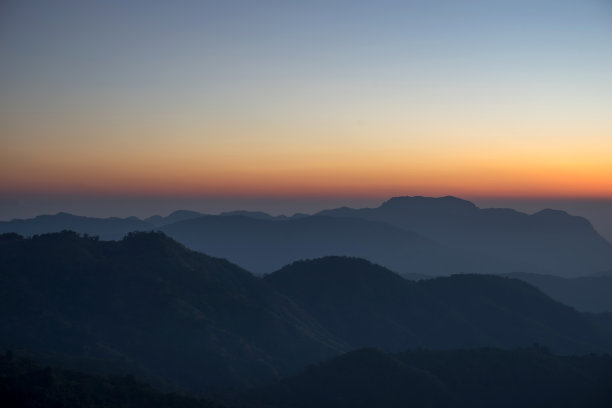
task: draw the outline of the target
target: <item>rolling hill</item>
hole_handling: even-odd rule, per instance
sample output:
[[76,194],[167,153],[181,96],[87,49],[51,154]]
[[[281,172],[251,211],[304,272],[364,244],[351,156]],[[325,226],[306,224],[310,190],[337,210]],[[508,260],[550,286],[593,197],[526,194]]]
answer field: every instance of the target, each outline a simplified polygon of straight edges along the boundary
[[490,346],[508,348],[542,344],[559,353],[611,352],[612,334],[609,315],[583,314],[554,301],[535,288],[517,279],[483,275],[458,275],[413,282],[363,259],[332,257],[295,262],[261,279],[225,260],[194,252],[159,232],[132,233],[119,241],[102,241],[69,231],[24,238],[16,234],[0,234],[0,348],[89,370],[131,372],[144,379],[183,389],[203,392],[218,389],[251,387],[266,384],[334,355],[363,347],[379,347],[390,352],[419,347],[448,349]]
[[447,248],[424,236],[380,222],[358,219],[319,216],[299,217],[284,220],[257,218],[241,215],[205,216],[167,225],[161,228],[163,232],[192,249],[216,256],[226,258],[259,275],[271,272],[295,260],[321,257],[331,255],[353,256],[367,259],[406,274],[416,273],[436,275],[450,271],[485,273],[492,270],[512,270],[519,267],[510,263],[503,264],[495,259],[482,255],[474,256],[466,251]]
[[386,269],[363,260],[340,257],[330,257],[314,260],[295,262],[264,278],[267,283],[294,301],[337,337],[356,348],[374,346],[393,351],[416,347],[442,348],[446,349],[490,346],[503,347],[523,347],[536,343],[543,344],[558,352],[571,352],[612,351],[611,339],[588,316],[553,300],[535,288],[519,280],[489,275],[455,275],[448,277],[423,280],[416,282],[406,280]]
[[520,279],[538,288],[552,298],[577,309],[586,312],[601,313],[605,312],[612,313],[612,276],[604,274],[599,274],[574,278],[564,278],[556,276],[515,272],[507,276]]
[[418,350],[394,354],[389,354],[376,349],[364,349],[346,354],[307,369],[302,373],[271,386],[251,392],[247,398],[258,402],[260,407],[309,408],[347,408],[374,407],[397,408],[410,406],[437,408],[469,407],[478,408],[550,407],[603,408],[612,406],[612,392],[609,385],[612,380],[612,359],[608,356],[558,357],[539,347],[523,349],[509,350],[490,349],[440,351]]
[[202,390],[208,387],[247,386],[271,380],[345,348],[292,302],[269,287],[266,283],[227,261],[193,252],[160,233],[134,233],[117,242],[81,237],[71,231],[24,239],[14,234],[0,236],[0,348],[27,351],[36,355],[56,355],[96,362],[112,361],[141,375],[184,388]]

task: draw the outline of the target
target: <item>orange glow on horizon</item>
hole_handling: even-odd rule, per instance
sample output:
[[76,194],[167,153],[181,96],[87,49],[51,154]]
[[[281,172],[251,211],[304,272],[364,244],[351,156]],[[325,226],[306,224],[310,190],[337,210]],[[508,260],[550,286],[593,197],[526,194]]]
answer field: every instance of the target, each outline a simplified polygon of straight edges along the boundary
[[86,147],[73,139],[52,145],[25,143],[9,145],[0,154],[0,193],[20,193],[183,196],[274,197],[386,197],[402,195],[485,197],[612,197],[612,139],[602,139],[599,145],[579,143],[579,137],[532,141],[507,138],[502,141],[468,137],[467,133],[455,139],[433,135],[425,142],[417,143],[408,137],[391,132],[385,141],[363,136],[350,142],[310,143],[299,144],[279,141],[261,144],[246,140],[223,140],[208,145],[196,139],[178,140],[171,144],[165,139],[153,140],[146,145],[101,139],[98,145]]
[[608,174],[596,168],[583,168],[576,170],[560,168],[491,168],[467,165],[444,168],[422,168],[407,166],[403,168],[362,168],[355,166],[342,168],[328,168],[321,166],[310,169],[220,169],[214,172],[202,171],[163,171],[159,169],[127,171],[121,168],[104,168],[83,170],[77,167],[60,169],[41,169],[37,177],[29,179],[23,178],[2,179],[2,191],[23,193],[42,192],[56,194],[98,194],[180,196],[248,196],[309,197],[342,196],[379,197],[400,195],[510,197],[573,197],[612,198],[612,181]]

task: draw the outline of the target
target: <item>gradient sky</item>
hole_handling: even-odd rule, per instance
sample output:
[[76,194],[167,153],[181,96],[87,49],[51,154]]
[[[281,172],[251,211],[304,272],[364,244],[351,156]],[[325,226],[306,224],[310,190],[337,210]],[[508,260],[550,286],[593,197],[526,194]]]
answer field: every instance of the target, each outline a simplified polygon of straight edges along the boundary
[[612,2],[607,0],[411,1],[139,1],[5,0],[0,3],[0,190],[2,217],[14,216],[32,196],[52,202],[71,202],[70,197],[176,198],[177,202],[191,198],[272,200],[360,198],[366,201],[394,195],[454,195],[466,197],[553,197],[612,198]]

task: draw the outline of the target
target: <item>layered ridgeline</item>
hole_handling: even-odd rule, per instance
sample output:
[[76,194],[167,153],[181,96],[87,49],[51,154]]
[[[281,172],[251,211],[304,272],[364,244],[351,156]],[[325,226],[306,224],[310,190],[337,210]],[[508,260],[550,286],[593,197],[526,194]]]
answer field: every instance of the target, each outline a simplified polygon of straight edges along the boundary
[[[483,256],[473,256],[462,250],[456,250],[443,246],[428,238],[407,230],[377,221],[319,216],[302,217],[286,220],[273,220],[236,215],[232,216],[205,216],[164,226],[160,229],[178,241],[193,249],[228,259],[259,275],[272,272],[297,259],[308,259],[332,255],[359,256],[409,275],[413,273],[440,274],[450,270],[461,272],[473,271],[483,273],[492,270],[497,270],[500,263],[494,258]],[[513,269],[506,265],[505,269]]]
[[103,241],[67,232],[24,238],[14,234],[0,236],[0,349],[11,349],[51,361],[62,361],[83,367],[131,372],[146,379],[198,391],[222,387],[246,387],[266,383],[335,354],[365,346],[376,346],[393,352],[415,347],[454,348],[487,346],[514,347],[540,343],[559,353],[612,351],[612,326],[608,315],[585,315],[551,300],[536,289],[515,279],[482,275],[455,276],[416,282],[408,281],[386,269],[363,260],[335,257],[294,263],[262,279],[226,261],[191,251],[160,233],[135,233],[120,241]]
[[508,209],[480,209],[470,202],[454,198],[398,197],[385,202],[379,208],[363,209],[343,208],[325,211],[313,216],[299,214],[292,217],[275,217],[259,212],[239,211],[213,216],[190,211],[176,211],[167,217],[155,216],[140,221],[134,217],[99,219],[61,214],[0,223],[0,232],[14,232],[27,235],[67,229],[98,236],[104,239],[120,239],[125,233],[136,230],[161,230],[190,248],[215,256],[226,258],[257,274],[269,273],[294,260],[334,255],[354,256],[366,258],[407,276],[417,273],[428,275],[447,275],[453,273],[505,273],[518,272],[541,273],[562,276],[581,276],[612,269],[612,246],[599,235],[587,220],[559,211],[547,210],[531,215]]
[[161,408],[223,408],[223,406],[208,400],[159,391],[149,385],[136,380],[130,375],[100,375],[39,365],[30,360],[14,356],[12,352],[0,356],[0,405],[4,407],[104,408],[126,407]]
[[113,217],[107,218],[100,218],[80,216],[67,213],[58,213],[54,215],[42,215],[29,219],[16,219],[9,221],[0,221],[0,233],[16,233],[25,236],[68,230],[83,234],[87,234],[109,240],[112,239],[116,240],[124,237],[127,233],[135,231],[144,231],[152,229],[153,225],[147,222],[134,217],[122,218]]
[[310,368],[298,376],[286,379],[275,385],[249,393],[246,400],[259,403],[252,406],[295,408],[338,408],[381,407],[390,408],[415,407],[446,408],[461,407],[484,408],[546,407],[605,408],[612,406],[612,359],[608,356],[560,357],[551,354],[541,347],[527,349],[509,350],[487,349],[451,351],[435,351],[421,350],[390,354],[374,349],[364,349],[347,354]]
[[515,270],[519,265],[509,262],[502,266],[498,259],[481,255],[476,256],[463,250],[457,250],[442,246],[430,239],[407,230],[379,222],[357,219],[298,215],[291,217],[275,217],[259,212],[237,211],[224,213],[216,216],[181,210],[164,217],[156,216],[141,220],[134,218],[90,218],[61,213],[56,215],[46,215],[27,220],[16,220],[0,223],[0,232],[11,232],[28,235],[69,230],[102,238],[118,240],[130,232],[160,230],[190,248],[213,256],[225,258],[258,275],[269,273],[297,259],[315,258],[330,255],[359,256],[401,272],[410,277],[416,272],[428,275],[439,275],[447,271],[484,273],[500,270]]
[[520,279],[536,287],[549,296],[580,311],[599,313],[605,312],[612,313],[612,274],[595,274],[582,277],[570,278],[566,278],[549,275],[516,272],[506,275],[510,277]]
[[[527,349],[502,350],[494,349],[443,351],[420,350],[391,354],[375,349],[361,349],[309,367],[300,374],[284,379],[272,385],[224,397],[224,406],[247,408],[308,408],[373,407],[390,408],[411,406],[437,408],[467,407],[574,407],[607,408],[612,406],[612,359],[608,356],[554,356],[541,346]],[[79,408],[140,407],[221,408],[219,404],[209,400],[161,392],[136,380],[132,376],[96,375],[70,370],[41,366],[8,353],[0,358],[0,405],[7,407],[48,407]]]
[[15,235],[0,236],[0,347],[58,359],[71,359],[88,366],[100,365],[129,372],[189,389],[203,390],[210,387],[245,386],[260,384],[346,349],[315,321],[284,296],[280,295],[263,281],[229,262],[191,251],[160,233],[134,233],[119,241],[100,241],[65,232],[24,239]]
[[578,276],[610,269],[612,262],[612,245],[599,235],[585,218],[570,215],[563,211],[545,210],[530,215],[509,209],[480,209],[471,202],[452,197],[433,198],[425,197],[396,197],[385,202],[378,208],[352,209],[346,207],[323,211],[318,215],[374,220],[410,230],[428,237],[443,245],[466,250],[476,256],[494,257],[500,261],[500,273],[505,265],[512,264],[512,271],[535,272],[564,276]]
[[611,338],[599,321],[553,300],[535,288],[520,280],[488,275],[461,275],[417,281],[409,281],[382,267],[360,259],[337,257],[328,257],[320,259],[295,262],[264,278],[267,283],[288,297],[320,322],[326,329],[344,342],[356,348],[374,346],[396,351],[417,347],[450,348],[466,348],[488,346],[506,347],[527,346],[537,343],[547,345],[557,352],[612,352]]

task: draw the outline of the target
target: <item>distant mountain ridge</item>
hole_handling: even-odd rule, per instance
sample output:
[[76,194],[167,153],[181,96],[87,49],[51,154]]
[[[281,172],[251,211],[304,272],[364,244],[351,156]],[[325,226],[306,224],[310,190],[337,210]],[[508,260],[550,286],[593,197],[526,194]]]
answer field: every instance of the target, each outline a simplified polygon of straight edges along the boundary
[[234,211],[211,215],[185,210],[176,211],[165,217],[155,216],[141,220],[134,217],[104,219],[78,216],[62,213],[52,216],[41,216],[31,219],[0,222],[0,232],[14,232],[26,235],[60,231],[66,229],[99,236],[103,239],[120,239],[130,231],[162,230],[190,248],[226,258],[258,274],[269,273],[294,260],[332,255],[364,257],[408,276],[429,275],[448,275],[454,273],[491,273],[498,274],[521,272],[577,277],[612,269],[612,245],[599,235],[586,219],[555,210],[546,210],[530,215],[509,209],[480,209],[471,202],[450,196],[438,198],[418,197],[393,197],[376,208],[353,209],[346,207],[322,211],[314,215],[275,216],[255,211]]
[[612,262],[612,245],[597,233],[588,220],[556,210],[543,210],[531,215],[508,209],[481,209],[469,201],[450,196],[437,198],[415,196],[417,197],[394,197],[375,208],[353,209],[346,207],[322,211],[317,215],[366,219],[383,222],[413,231],[449,247],[467,250],[477,254],[495,257],[502,263],[512,262],[518,265],[513,271],[544,273],[565,276],[579,276],[606,270]]
[[516,272],[506,275],[513,278],[520,279],[538,288],[549,296],[563,303],[573,307],[581,311],[597,313],[607,312],[612,313],[612,275],[601,274],[572,278],[565,278],[548,275],[525,273]]
[[54,215],[42,215],[29,219],[18,219],[0,222],[0,233],[4,233],[13,232],[27,236],[52,232],[59,232],[65,230],[69,230],[85,234],[94,235],[106,240],[117,240],[122,238],[128,233],[133,231],[150,230],[153,226],[147,222],[141,220],[136,217],[118,218],[117,217],[101,218],[78,216],[67,213],[61,212]]
[[165,217],[157,215],[145,218],[144,221],[152,226],[159,227],[164,225],[182,221],[199,217],[205,215],[196,211],[184,210],[177,210]]
[[428,238],[406,230],[376,221],[320,216],[298,217],[280,221],[242,216],[205,216],[164,226],[160,229],[171,237],[193,249],[228,259],[259,275],[271,272],[295,260],[337,255],[362,257],[404,273],[417,272],[436,275],[451,270],[462,272],[476,271],[485,273],[500,264],[483,257],[475,261],[466,252],[453,250],[440,245]]

